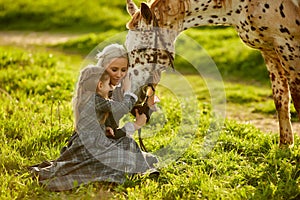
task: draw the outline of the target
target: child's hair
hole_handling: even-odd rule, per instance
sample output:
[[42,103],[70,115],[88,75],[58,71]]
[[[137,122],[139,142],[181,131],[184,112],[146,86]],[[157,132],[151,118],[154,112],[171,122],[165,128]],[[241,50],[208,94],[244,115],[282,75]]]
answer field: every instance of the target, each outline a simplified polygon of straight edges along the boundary
[[[99,81],[103,82],[108,80],[109,78],[110,80],[110,77],[107,71],[104,71],[99,80]],[[103,117],[99,121],[100,124],[104,124],[109,115],[109,112],[105,112],[107,113],[104,113]]]
[[105,70],[102,74],[99,80],[99,81],[103,82],[108,80],[109,78],[110,80],[110,77],[107,71]]
[[[98,84],[101,80],[102,83],[110,79],[110,76],[107,71],[104,71],[101,75],[98,81]],[[98,89],[98,88],[97,86],[96,89],[96,93]],[[110,96],[109,93],[108,96]]]

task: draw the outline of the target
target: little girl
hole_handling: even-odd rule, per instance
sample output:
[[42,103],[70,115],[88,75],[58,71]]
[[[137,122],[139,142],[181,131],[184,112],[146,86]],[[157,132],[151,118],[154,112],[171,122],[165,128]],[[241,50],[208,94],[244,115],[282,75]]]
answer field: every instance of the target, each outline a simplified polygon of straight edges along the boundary
[[[106,126],[106,136],[110,138],[117,139],[125,136],[132,137],[133,133],[138,129],[145,125],[147,119],[145,114],[139,114],[136,110],[136,120],[134,123],[130,122],[126,123],[122,129],[118,129],[117,124],[114,119],[112,108],[118,108],[118,114],[123,114],[121,111],[124,110],[124,114],[129,113],[127,109],[122,109],[122,107],[131,107],[135,104],[135,99],[131,97],[135,94],[133,94],[125,91],[130,88],[130,81],[128,77],[125,78],[123,85],[125,92],[124,98],[122,102],[112,101],[114,100],[109,99],[109,95],[113,88],[110,82],[110,77],[108,73],[104,71],[97,85],[96,91],[95,102],[95,108],[97,116],[99,123]],[[132,105],[125,105],[130,104]]]

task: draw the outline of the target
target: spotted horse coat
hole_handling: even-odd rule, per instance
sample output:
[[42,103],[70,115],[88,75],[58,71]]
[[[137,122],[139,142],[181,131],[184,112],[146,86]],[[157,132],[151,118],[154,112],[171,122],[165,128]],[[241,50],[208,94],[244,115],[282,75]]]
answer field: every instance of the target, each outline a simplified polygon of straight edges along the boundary
[[[172,65],[174,53],[174,43],[179,33],[189,28],[207,25],[229,25],[235,28],[243,42],[252,47],[261,51],[267,67],[272,87],[273,97],[278,115],[280,132],[280,146],[293,145],[294,141],[293,132],[290,120],[290,96],[300,119],[300,0],[154,0],[148,4],[142,3],[139,9],[132,0],[127,0],[127,9],[132,18],[127,25],[129,30],[126,41],[126,46],[130,52],[129,57],[130,68],[136,71],[137,79],[146,79],[151,75],[150,71],[162,69],[168,65]],[[159,63],[159,66],[151,65],[153,62]],[[148,69],[148,73],[142,72]],[[171,52],[168,56],[166,52]]]

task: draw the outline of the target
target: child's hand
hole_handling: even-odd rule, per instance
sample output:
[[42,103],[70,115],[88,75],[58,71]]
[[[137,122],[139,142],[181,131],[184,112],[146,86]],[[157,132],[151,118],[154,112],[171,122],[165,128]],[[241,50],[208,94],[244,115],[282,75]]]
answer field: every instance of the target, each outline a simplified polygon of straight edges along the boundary
[[113,129],[110,127],[106,127],[106,136],[109,137],[114,137],[115,135]]
[[136,115],[136,119],[134,123],[135,128],[136,130],[139,129],[146,124],[147,118],[145,114],[143,113],[144,114],[139,114],[137,109],[135,109]]
[[124,92],[129,92],[131,89],[131,81],[128,74],[124,77],[123,81],[122,86],[124,90]]

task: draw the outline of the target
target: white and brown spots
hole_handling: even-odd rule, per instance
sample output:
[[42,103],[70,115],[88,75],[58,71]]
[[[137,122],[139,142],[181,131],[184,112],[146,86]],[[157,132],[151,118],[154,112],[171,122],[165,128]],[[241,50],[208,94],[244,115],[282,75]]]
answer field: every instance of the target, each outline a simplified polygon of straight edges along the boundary
[[[300,119],[300,16],[299,0],[267,0],[263,1],[255,0],[153,0],[150,6],[151,14],[155,16],[158,20],[156,24],[149,24],[145,25],[143,17],[143,10],[137,11],[129,24],[128,28],[137,32],[134,38],[128,38],[127,43],[132,47],[139,48],[141,44],[146,45],[149,49],[147,51],[131,54],[130,62],[132,66],[142,62],[140,59],[145,60],[145,63],[149,63],[151,59],[146,59],[145,55],[151,56],[150,48],[168,50],[167,44],[173,44],[180,32],[192,27],[207,25],[230,25],[235,27],[241,39],[248,45],[261,51],[265,59],[267,67],[270,73],[270,77],[275,105],[278,113],[280,132],[280,145],[293,145],[293,134],[290,119],[289,108],[290,94]],[[166,29],[162,34],[153,38],[162,38],[163,42],[157,43],[154,39],[145,41],[145,38],[150,37],[145,31],[157,26],[161,29]],[[157,56],[155,61],[163,66],[167,66],[173,59],[166,59],[166,56]],[[167,30],[172,30],[171,38]]]

